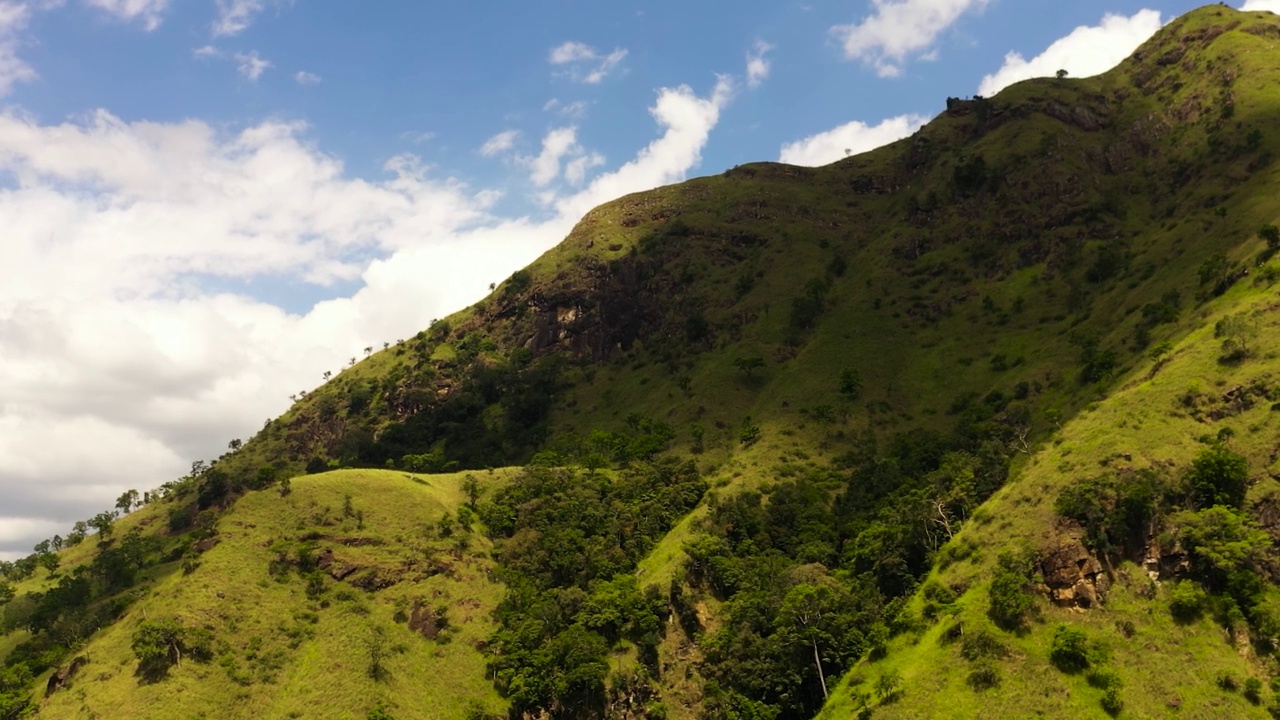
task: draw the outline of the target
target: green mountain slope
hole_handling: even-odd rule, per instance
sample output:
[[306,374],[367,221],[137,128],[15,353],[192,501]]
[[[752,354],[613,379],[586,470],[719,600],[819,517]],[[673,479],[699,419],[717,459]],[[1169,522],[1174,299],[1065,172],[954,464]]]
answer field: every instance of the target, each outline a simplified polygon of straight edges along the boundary
[[[1088,716],[1113,711],[1136,717],[1263,717],[1272,691],[1247,685],[1280,674],[1272,655],[1280,627],[1275,579],[1278,355],[1275,337],[1276,237],[1263,229],[1280,221],[1280,65],[1276,16],[1210,5],[1169,24],[1118,68],[1097,78],[1026,81],[993,98],[951,99],[942,114],[910,139],[819,169],[762,163],[620,199],[590,212],[563,243],[471,307],[338,373],[235,451],[170,486],[162,499],[118,521],[112,544],[82,543],[62,552],[60,569],[23,574],[8,605],[0,654],[13,672],[0,689],[17,697],[78,657],[88,657],[66,688],[39,699],[40,716],[174,717],[174,696],[193,714],[236,718],[266,707],[270,717],[359,716],[383,701],[393,717],[473,717],[507,708],[513,715],[749,718],[848,717]],[[209,657],[175,664],[163,680],[139,676],[138,629],[164,621],[160,660],[189,645]],[[41,623],[38,608],[83,567],[95,601]],[[124,588],[107,563],[134,525],[153,541]],[[474,532],[440,526],[440,516],[471,518],[461,486],[468,469],[486,486]],[[1246,497],[1194,469],[1203,454],[1245,467]],[[450,643],[410,630],[439,604],[446,605]],[[325,547],[360,571],[342,580],[316,562]],[[385,648],[385,676],[369,672],[371,647]],[[102,630],[65,627],[90,612]],[[697,476],[662,459],[692,460]]]

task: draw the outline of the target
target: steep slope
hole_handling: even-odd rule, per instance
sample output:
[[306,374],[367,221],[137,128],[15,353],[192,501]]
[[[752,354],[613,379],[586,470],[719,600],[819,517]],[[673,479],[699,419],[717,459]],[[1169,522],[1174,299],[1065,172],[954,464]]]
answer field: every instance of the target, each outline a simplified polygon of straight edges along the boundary
[[[221,671],[194,662],[173,667],[170,679],[140,685],[127,671],[79,675],[69,692],[53,692],[46,715],[168,711],[158,698],[179,684],[198,703],[228,703],[236,713],[278,696],[281,716],[323,705],[358,713],[396,697],[395,717],[462,716],[470,699],[491,711],[501,706],[488,681],[495,678],[517,714],[807,718],[824,705],[835,716],[950,717],[964,709],[1077,717],[1100,711],[1105,692],[1137,717],[1179,706],[1188,717],[1248,716],[1262,712],[1240,694],[1218,689],[1218,679],[1274,676],[1259,604],[1220,604],[1202,618],[1175,624],[1167,613],[1173,578],[1195,578],[1181,481],[1201,449],[1224,447],[1197,438],[1221,438],[1249,464],[1252,486],[1243,506],[1255,523],[1272,521],[1275,266],[1260,229],[1279,220],[1280,23],[1266,15],[1212,5],[1166,27],[1118,69],[1089,80],[1033,80],[991,98],[958,99],[911,139],[816,170],[768,163],[631,196],[593,210],[561,245],[470,308],[341,371],[239,449],[172,487],[163,500],[129,517],[162,538],[189,531],[175,518],[225,512],[216,522],[218,545],[188,553],[200,566],[183,578],[174,558],[87,643],[89,660],[129,669],[133,634],[150,617],[199,618],[220,644]],[[459,507],[458,476],[429,476],[452,495],[433,496],[403,475],[534,463],[481,505],[509,601],[492,617],[479,609],[442,650],[387,619],[418,590],[407,580],[320,608],[321,595],[338,592],[323,576],[317,598],[306,598],[296,543],[333,540],[303,492],[332,509],[345,491],[356,508],[387,517],[351,535],[354,516],[335,517],[344,537],[368,537],[382,545],[354,545],[378,567],[404,566],[420,524]],[[1101,474],[1123,484],[1155,467],[1162,507],[1147,536],[1107,548],[1058,515],[1061,488],[1093,484]],[[1107,640],[1110,675],[1049,671],[1058,622]],[[467,571],[441,591],[497,608],[486,539],[459,551]],[[412,651],[389,661],[391,685],[360,673],[360,633],[377,626]],[[1027,618],[999,630],[989,618],[992,579],[1028,569],[1009,592],[1027,598]],[[27,593],[47,593],[93,555],[88,542],[63,553],[61,577],[41,571],[19,584],[17,604]],[[607,572],[543,573],[558,556],[593,560],[583,546],[616,550]],[[579,679],[534,688],[540,663],[590,656]],[[596,501],[556,489],[588,487],[624,524],[577,527]],[[639,470],[659,451],[694,460],[705,484],[684,472]],[[1125,562],[1148,551],[1186,561],[1159,568],[1161,586]],[[555,547],[539,507],[578,508]],[[280,478],[337,467],[396,468],[394,473],[298,476],[280,498]],[[1056,556],[1090,569],[1088,588],[1060,585]],[[1276,554],[1270,545],[1245,559],[1250,570],[1267,572]],[[206,593],[254,599],[223,615]],[[637,524],[653,511],[652,495],[671,497],[660,524]],[[260,636],[280,665],[258,678]],[[670,615],[659,635],[622,621]],[[965,633],[992,638],[987,651],[965,650]],[[0,638],[0,654],[11,659],[25,636]],[[528,648],[568,647],[567,655],[549,661]],[[658,588],[644,600],[615,578]],[[713,490],[682,520],[667,515]]]
[[[373,470],[346,470],[295,479],[286,493],[253,493],[241,499],[196,548],[195,560],[162,563],[130,591],[138,596],[121,619],[95,634],[41,693],[41,717],[215,718],[310,717],[362,717],[379,705],[400,718],[461,718],[473,708],[494,713],[504,705],[485,678],[485,659],[479,650],[495,627],[490,618],[501,596],[484,538],[461,526],[443,534],[438,521],[466,506],[462,476],[421,476]],[[180,640],[183,655],[153,663],[139,662],[135,649],[140,627],[165,623],[207,634],[202,640]],[[155,504],[126,517],[113,532],[118,534],[163,523]],[[500,471],[482,479],[489,489],[506,480]]]

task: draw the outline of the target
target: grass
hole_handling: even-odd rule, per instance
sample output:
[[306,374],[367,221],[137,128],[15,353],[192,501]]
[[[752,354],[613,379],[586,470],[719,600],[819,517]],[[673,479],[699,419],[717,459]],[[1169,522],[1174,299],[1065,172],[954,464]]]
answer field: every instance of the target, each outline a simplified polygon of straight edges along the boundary
[[[465,377],[525,347],[573,359],[547,421],[550,437],[620,427],[633,412],[660,420],[676,429],[675,452],[695,460],[717,495],[766,487],[787,474],[827,467],[868,432],[880,441],[911,427],[949,431],[956,400],[1024,391],[1031,418],[1030,453],[1017,457],[1011,482],[978,511],[956,539],[977,551],[936,575],[941,582],[968,587],[953,616],[896,639],[886,660],[860,665],[840,684],[825,715],[845,718],[856,708],[850,691],[869,689],[886,670],[902,674],[903,699],[878,709],[876,717],[1102,716],[1099,690],[1050,668],[1044,648],[1057,622],[1079,625],[1112,647],[1127,717],[1164,717],[1176,695],[1179,717],[1253,717],[1260,710],[1214,686],[1212,673],[1261,674],[1266,664],[1240,655],[1213,624],[1172,625],[1160,598],[1140,598],[1141,575],[1129,567],[1103,610],[1082,614],[1047,607],[1028,635],[1003,637],[1015,654],[1000,662],[1001,686],[978,694],[965,681],[968,666],[938,637],[950,621],[983,624],[990,569],[1002,548],[1054,540],[1053,499],[1070,483],[1123,466],[1184,468],[1201,446],[1196,438],[1228,427],[1259,478],[1252,497],[1275,489],[1274,441],[1280,416],[1264,404],[1216,422],[1194,414],[1180,399],[1194,386],[1207,405],[1234,386],[1280,373],[1274,289],[1245,278],[1220,299],[1201,303],[1198,269],[1217,252],[1257,276],[1258,226],[1280,220],[1280,163],[1262,161],[1279,150],[1280,70],[1271,51],[1274,17],[1210,6],[1173,22],[1116,70],[1091,79],[1027,80],[990,99],[987,122],[977,112],[945,112],[910,139],[815,170],[760,163],[617,200],[589,212],[564,242],[530,266],[526,291],[502,282],[491,296],[411,340],[341,370],[224,461],[231,471],[340,455],[341,427],[379,433],[403,419],[384,397],[406,383],[430,398],[446,397]],[[190,577],[165,567],[124,620],[93,639],[85,677],[47,703],[43,716],[172,717],[176,708],[211,717],[310,717],[321,707],[334,716],[359,717],[381,699],[397,718],[460,717],[468,698],[500,712],[476,645],[492,628],[489,612],[501,596],[485,541],[476,535],[448,574],[423,575],[428,556],[448,557],[453,545],[422,530],[461,504],[460,475],[407,476],[399,472],[347,471],[296,478],[291,496],[252,492],[220,521],[220,542]],[[186,663],[158,686],[133,678],[128,637],[143,617],[172,616],[210,628],[225,646],[214,664]],[[343,560],[402,579],[376,594],[330,582],[320,598],[308,598],[300,578],[278,583],[265,572],[277,543],[293,544],[312,531]],[[697,642],[676,631],[662,645],[664,701],[675,718],[697,715]],[[706,506],[680,522],[638,566],[640,582],[664,588],[681,573],[684,545]],[[1218,318],[1256,311],[1265,325],[1248,362],[1222,366],[1212,328]],[[416,636],[391,618],[415,597],[447,605],[460,630],[447,645]],[[1158,370],[1134,340],[1142,308],[1173,289],[1182,297],[1179,321],[1151,328],[1151,344],[1169,341],[1173,349]],[[1117,353],[1115,379],[1092,385],[1079,383],[1083,337]],[[822,311],[806,331],[790,328],[792,302],[820,277],[830,281]],[[999,189],[967,195],[956,186],[957,171],[978,156],[992,169]],[[377,627],[393,648],[385,683],[367,677],[368,644]],[[837,393],[842,371],[856,368],[864,387],[856,402]],[[118,532],[162,519],[161,505],[122,518]],[[1110,276],[1088,278],[1108,247],[1125,258]],[[93,540],[62,553],[65,568],[88,561]],[[366,411],[351,410],[348,399],[358,386],[375,388]],[[480,339],[475,369],[459,363],[462,348]],[[18,592],[46,589],[51,578],[41,570]],[[762,357],[765,366],[748,377],[734,361]],[[364,515],[364,529],[342,509],[347,495]],[[499,485],[512,471],[476,472],[484,483]],[[740,442],[747,418],[761,430],[755,443]],[[1135,638],[1118,637],[1115,622],[1133,622]],[[503,410],[496,400],[480,411],[488,421]],[[695,337],[694,315],[705,320],[705,337]],[[0,658],[17,641],[0,637]],[[1208,43],[1199,39],[1240,22]]]
[[[289,496],[266,492],[247,495],[220,521],[217,545],[202,555],[200,567],[188,577],[176,571],[157,581],[124,618],[95,637],[87,652],[90,662],[68,690],[53,695],[42,707],[40,717],[237,718],[268,717],[361,717],[381,700],[397,718],[462,718],[472,701],[493,713],[504,707],[487,680],[479,647],[494,629],[490,616],[503,591],[492,579],[487,540],[478,534],[466,535],[470,547],[462,551],[425,529],[463,504],[462,475],[410,476],[400,472],[349,470],[295,478]],[[167,679],[152,685],[136,677],[130,635],[143,619],[167,617],[213,631],[218,655],[210,664],[188,661],[173,669]],[[277,543],[295,541],[306,533],[321,533],[316,550],[331,548],[340,561],[380,571],[396,583],[374,593],[326,577],[321,595],[308,598],[303,581],[294,574],[281,582],[267,573]],[[429,607],[444,606],[452,631],[448,642],[426,639],[395,619],[396,612],[409,610],[416,599]],[[376,633],[383,636],[385,679],[370,678],[370,648]],[[479,474],[491,488],[507,480],[510,470]],[[347,497],[363,518],[363,529],[342,511]]]

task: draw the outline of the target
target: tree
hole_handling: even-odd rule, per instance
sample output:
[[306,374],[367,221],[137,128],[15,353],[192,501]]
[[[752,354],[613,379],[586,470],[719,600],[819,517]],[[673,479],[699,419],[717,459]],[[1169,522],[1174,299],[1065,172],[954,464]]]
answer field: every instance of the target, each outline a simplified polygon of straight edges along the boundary
[[1193,498],[1198,507],[1205,508],[1217,505],[1239,508],[1243,506],[1248,484],[1248,463],[1245,457],[1232,451],[1223,444],[1215,443],[1201,452],[1193,462],[1187,476]]
[[1061,80],[1066,78],[1068,75],[1068,71],[1065,69],[1058,69],[1055,74],[1057,79]]
[[331,378],[333,372],[329,371],[325,371],[323,374],[323,379],[327,381]]
[[996,624],[1007,630],[1015,630],[1022,626],[1027,615],[1034,606],[1034,598],[1026,589],[1031,571],[1031,564],[1026,558],[1007,552],[998,557],[996,574],[991,583],[988,614]]
[[131,489],[121,494],[116,501],[115,506],[122,514],[128,514],[134,507],[137,504],[139,495],[136,490]]
[[1257,234],[1259,238],[1265,241],[1269,250],[1274,251],[1280,250],[1280,228],[1273,224],[1267,224],[1260,229]]
[[84,540],[88,533],[89,525],[84,521],[76,521],[73,525],[72,531],[67,536],[65,543],[68,547],[77,545]]
[[746,376],[746,378],[751,379],[755,370],[763,368],[765,363],[763,357],[742,357],[736,358],[733,362],[734,366]]
[[841,602],[835,590],[828,584],[800,584],[793,588],[785,597],[776,621],[779,628],[790,640],[810,646],[824,699],[829,697],[822,662],[820,647],[828,648],[836,644],[838,632],[833,627],[833,620],[838,619]]
[[366,648],[368,656],[368,665],[367,672],[370,678],[376,681],[384,681],[388,675],[384,662],[386,655],[386,638],[384,629],[379,626],[371,626],[369,635],[366,640]]
[[462,489],[466,493],[468,500],[468,506],[474,511],[476,507],[481,490],[479,482],[474,474],[468,473],[464,478],[462,485]]
[[1224,339],[1221,346],[1223,354],[1219,357],[1220,362],[1231,363],[1242,361],[1250,355],[1250,349],[1249,345],[1259,334],[1259,323],[1255,318],[1245,312],[1220,319],[1215,325],[1215,337]]
[[366,346],[368,347],[364,348],[364,353],[366,357],[372,354],[373,350],[373,346]]
[[96,515],[87,522],[88,526],[96,530],[101,539],[110,535],[113,529],[113,524],[116,516],[112,513],[104,511]]
[[852,401],[856,401],[861,393],[863,385],[859,372],[855,369],[846,369],[841,372],[839,391],[842,396],[847,400]]
[[212,635],[205,629],[185,627],[175,620],[144,620],[135,631],[132,637],[132,649],[139,662],[138,673],[154,681],[163,678],[171,666],[180,664],[184,653],[198,660],[207,660],[212,654]]

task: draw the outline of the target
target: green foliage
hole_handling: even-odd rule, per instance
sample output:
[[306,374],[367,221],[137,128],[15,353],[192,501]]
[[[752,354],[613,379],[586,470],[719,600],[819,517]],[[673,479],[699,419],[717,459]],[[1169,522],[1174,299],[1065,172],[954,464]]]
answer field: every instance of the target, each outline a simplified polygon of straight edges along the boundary
[[1274,252],[1280,250],[1280,228],[1273,224],[1266,224],[1258,231],[1257,236],[1265,242],[1269,250]]
[[855,401],[859,399],[861,395],[863,384],[860,373],[855,369],[847,368],[841,372],[839,390],[840,395],[846,400],[851,401]]
[[744,376],[749,379],[753,377],[754,372],[764,367],[765,363],[763,358],[758,356],[740,357],[734,359],[733,364]]
[[1153,470],[1143,470],[1129,473],[1121,477],[1103,476],[1087,479],[1066,487],[1060,493],[1055,505],[1055,513],[1079,521],[1086,531],[1085,544],[1094,551],[1107,554],[1117,553],[1125,549],[1140,548],[1145,541],[1151,522],[1158,516],[1164,489],[1160,478]]
[[603,705],[610,649],[625,639],[639,646],[642,659],[656,668],[656,649],[666,608],[656,590],[642,593],[632,572],[636,563],[676,521],[695,506],[707,488],[691,464],[662,460],[651,463],[632,463],[614,477],[562,467],[530,466],[510,485],[496,493],[491,504],[480,506],[480,513],[498,544],[498,558],[510,591],[497,612],[501,626],[491,643],[491,668],[499,688],[520,712],[546,710],[555,715],[597,708]]
[[827,307],[827,294],[832,286],[828,277],[810,279],[806,282],[802,294],[791,301],[790,312],[788,326],[790,334],[790,340],[793,344],[799,341],[800,334],[813,328],[816,324],[819,317]]
[[1258,336],[1260,331],[1258,320],[1252,315],[1248,313],[1239,313],[1219,320],[1215,325],[1215,338],[1222,338],[1221,353],[1218,361],[1225,364],[1233,364],[1241,362],[1251,355],[1250,345]]
[[1259,705],[1262,700],[1262,682],[1259,678],[1251,676],[1245,680],[1243,687],[1242,694],[1252,705]]
[[997,687],[1000,683],[1000,671],[996,664],[988,660],[984,660],[975,663],[966,677],[966,682],[976,691],[983,691]]
[[1089,640],[1087,635],[1080,629],[1060,624],[1056,629],[1052,639],[1049,656],[1052,663],[1062,672],[1071,674],[1080,673],[1090,668],[1095,658],[1095,647]]
[[1258,579],[1258,572],[1270,543],[1268,536],[1244,516],[1228,507],[1218,505],[1205,510],[1179,513],[1173,520],[1179,530],[1181,543],[1191,558],[1193,573],[1211,590],[1218,592],[1227,591],[1246,608],[1257,603],[1260,590]]
[[184,657],[207,663],[213,656],[213,636],[207,629],[186,627],[175,619],[165,620],[144,620],[132,634],[131,647],[138,662],[138,674],[147,680],[156,681],[164,678],[171,667],[180,664]]
[[1208,605],[1208,596],[1202,588],[1194,582],[1184,580],[1174,584],[1170,592],[1169,609],[1175,620],[1181,623],[1191,623],[1197,621],[1204,613]]
[[1247,459],[1220,443],[1214,443],[1199,453],[1187,474],[1187,479],[1195,506],[1203,508],[1220,505],[1234,508],[1242,508],[1247,490],[1249,473]]
[[1033,566],[1028,556],[1019,553],[1005,552],[999,557],[995,574],[992,580],[989,595],[988,615],[997,625],[1006,630],[1015,630],[1022,627],[1035,604],[1034,596],[1028,591],[1028,586],[1032,578]]

